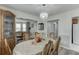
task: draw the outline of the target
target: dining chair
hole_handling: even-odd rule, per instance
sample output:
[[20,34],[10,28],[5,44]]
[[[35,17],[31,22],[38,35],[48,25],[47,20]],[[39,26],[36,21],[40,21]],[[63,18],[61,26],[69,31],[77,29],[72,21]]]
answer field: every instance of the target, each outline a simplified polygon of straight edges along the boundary
[[[42,52],[42,55],[58,55],[58,48],[59,48],[59,44],[60,44],[60,37],[57,39],[55,41],[49,40],[48,43],[45,46]],[[55,41],[56,41],[56,42]],[[55,43],[54,42],[55,42]]]
[[23,32],[23,40],[26,41],[30,39],[30,34],[27,32]]
[[50,55],[51,51],[52,49],[53,51],[53,41],[49,40],[47,44],[45,46],[42,52],[42,55]]
[[56,40],[56,44],[54,44],[53,51],[51,51],[51,55],[58,55],[58,52],[61,39],[59,36]]
[[2,44],[1,54],[4,55],[11,55],[12,53],[12,52],[6,39],[4,39],[3,41],[2,39],[1,46]]
[[8,43],[6,39],[5,40],[5,45],[7,52],[7,54],[12,54],[12,52]]
[[56,37],[54,32],[51,32],[46,35],[50,38],[55,38]]

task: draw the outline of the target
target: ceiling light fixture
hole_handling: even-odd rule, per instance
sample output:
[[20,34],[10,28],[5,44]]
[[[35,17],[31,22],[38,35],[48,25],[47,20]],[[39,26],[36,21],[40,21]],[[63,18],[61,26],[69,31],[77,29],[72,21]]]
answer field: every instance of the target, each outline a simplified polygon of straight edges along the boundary
[[43,19],[47,19],[48,17],[48,13],[44,12],[40,13],[40,18]]

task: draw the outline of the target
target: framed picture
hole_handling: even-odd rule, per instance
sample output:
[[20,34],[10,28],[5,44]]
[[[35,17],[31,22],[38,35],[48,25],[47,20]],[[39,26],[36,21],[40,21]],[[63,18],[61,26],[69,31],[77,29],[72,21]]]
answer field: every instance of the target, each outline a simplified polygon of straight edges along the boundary
[[40,30],[44,30],[44,23],[38,23],[38,29]]

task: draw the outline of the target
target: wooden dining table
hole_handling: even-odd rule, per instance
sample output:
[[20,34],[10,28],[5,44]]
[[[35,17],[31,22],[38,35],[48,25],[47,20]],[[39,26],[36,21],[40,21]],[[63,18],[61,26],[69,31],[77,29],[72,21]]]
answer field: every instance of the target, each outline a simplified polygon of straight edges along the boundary
[[36,55],[40,53],[40,51],[41,53],[45,45],[48,41],[49,40],[43,40],[42,42],[35,44],[33,44],[33,40],[29,40],[27,41],[22,42],[18,44],[17,44],[13,50],[13,55]]

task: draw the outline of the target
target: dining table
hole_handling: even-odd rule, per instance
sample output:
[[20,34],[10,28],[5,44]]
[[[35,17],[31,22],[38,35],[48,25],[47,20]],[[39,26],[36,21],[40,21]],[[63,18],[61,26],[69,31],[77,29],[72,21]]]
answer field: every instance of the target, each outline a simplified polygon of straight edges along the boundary
[[14,49],[13,50],[13,55],[36,55],[43,51],[43,49],[48,41],[49,40],[43,40],[40,42],[36,44],[33,44],[33,40],[27,40],[29,41],[24,41],[16,45]]

